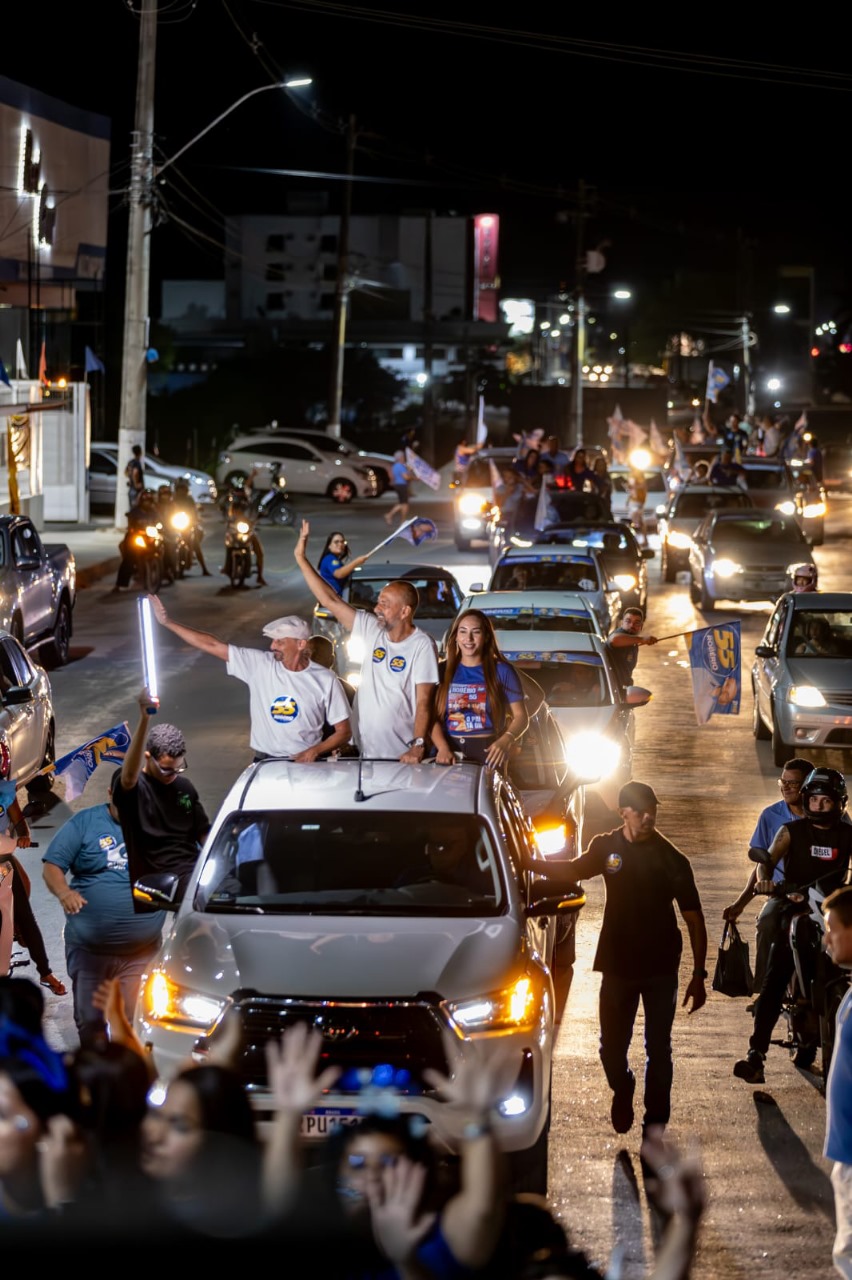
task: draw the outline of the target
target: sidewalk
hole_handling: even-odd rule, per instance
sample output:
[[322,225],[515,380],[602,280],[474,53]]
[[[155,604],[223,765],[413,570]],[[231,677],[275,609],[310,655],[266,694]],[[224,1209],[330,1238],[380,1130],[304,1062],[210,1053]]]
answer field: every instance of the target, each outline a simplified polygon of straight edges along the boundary
[[120,557],[118,549],[122,534],[116,531],[110,518],[105,517],[85,524],[54,522],[47,523],[41,531],[42,541],[47,545],[65,543],[74,554],[77,572],[77,588],[82,589],[111,574],[116,574],[120,563]]

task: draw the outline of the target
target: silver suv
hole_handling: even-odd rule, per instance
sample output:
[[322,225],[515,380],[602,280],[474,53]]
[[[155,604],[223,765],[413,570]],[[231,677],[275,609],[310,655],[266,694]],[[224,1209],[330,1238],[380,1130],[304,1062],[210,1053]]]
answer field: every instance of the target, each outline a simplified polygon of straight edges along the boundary
[[[448,767],[343,759],[308,765],[269,759],[243,772],[223,803],[157,960],[143,985],[136,1013],[136,1030],[152,1052],[160,1077],[170,1078],[191,1054],[201,1062],[228,1009],[238,1009],[245,1031],[240,1070],[261,1122],[273,1106],[266,1078],[264,1045],[296,1021],[306,1021],[324,1034],[321,1066],[339,1065],[343,1075],[301,1126],[305,1141],[323,1137],[337,1124],[355,1123],[366,1099],[386,1090],[401,1112],[422,1117],[448,1151],[454,1147],[440,1104],[422,1074],[427,1066],[451,1072],[473,1041],[493,1047],[511,1038],[517,1050],[517,1078],[497,1109],[499,1131],[521,1185],[544,1190],[554,1041],[554,991],[550,964],[558,926],[582,908],[583,891],[568,885],[570,862],[549,863],[537,853],[529,817],[511,781],[474,763]],[[168,907],[175,883],[168,873],[156,873],[133,888],[145,901]]]

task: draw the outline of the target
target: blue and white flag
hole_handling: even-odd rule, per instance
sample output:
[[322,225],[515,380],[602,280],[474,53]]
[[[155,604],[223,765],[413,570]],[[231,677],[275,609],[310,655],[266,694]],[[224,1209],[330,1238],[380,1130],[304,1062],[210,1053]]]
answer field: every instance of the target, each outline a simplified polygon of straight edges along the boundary
[[409,448],[406,451],[406,463],[416,478],[435,491],[440,490],[441,480],[440,473],[432,467]]
[[699,725],[706,724],[713,715],[739,715],[741,688],[741,648],[740,621],[732,621],[713,627],[693,631],[687,635],[696,719]]
[[708,368],[708,374],[706,392],[706,399],[714,404],[717,403],[718,393],[730,384],[730,377],[724,370],[716,366],[710,360]]
[[395,536],[404,538],[414,546],[418,546],[424,542],[431,541],[437,538],[438,530],[436,524],[429,518],[415,517],[405,523],[396,531]]
[[484,445],[487,439],[488,434],[488,430],[485,418],[485,405],[484,396],[480,395],[478,403],[478,412],[476,438],[476,443]]
[[103,373],[105,372],[105,368],[102,362],[96,355],[88,345],[85,348],[85,372],[88,373],[97,371]]
[[2,360],[0,360],[0,381],[11,389],[11,382],[8,373]]
[[41,774],[52,772],[65,778],[65,802],[78,798],[82,793],[88,781],[99,765],[104,762],[120,763],[124,760],[130,743],[131,733],[128,722],[123,722],[85,743],[42,770]]

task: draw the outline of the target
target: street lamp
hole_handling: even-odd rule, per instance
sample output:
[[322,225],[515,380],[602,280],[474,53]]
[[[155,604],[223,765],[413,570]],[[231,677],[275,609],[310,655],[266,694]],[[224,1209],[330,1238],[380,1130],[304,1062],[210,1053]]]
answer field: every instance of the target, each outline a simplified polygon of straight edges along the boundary
[[149,319],[148,315],[152,218],[152,184],[197,142],[245,101],[261,92],[290,89],[311,84],[310,78],[293,79],[262,85],[241,96],[160,166],[154,166],[153,158],[154,95],[157,4],[142,6],[140,13],[140,41],[134,125],[131,148],[131,164],[120,415],[118,437],[118,466],[114,519],[115,529],[123,529],[127,490],[121,481],[121,461],[130,458],[134,444],[145,445],[146,423],[147,368],[149,341]]
[[[630,357],[629,352],[629,308],[625,308],[624,315],[624,387],[629,388]],[[618,302],[629,303],[632,299],[632,291],[625,288],[619,288],[612,291],[612,298]]]

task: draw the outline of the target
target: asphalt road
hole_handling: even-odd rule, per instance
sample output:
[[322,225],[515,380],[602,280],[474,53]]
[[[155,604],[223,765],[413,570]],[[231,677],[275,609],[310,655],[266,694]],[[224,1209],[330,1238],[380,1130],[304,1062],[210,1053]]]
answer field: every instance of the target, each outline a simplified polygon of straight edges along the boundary
[[[753,1276],[815,1277],[831,1274],[833,1202],[822,1148],[825,1108],[819,1075],[795,1069],[782,1047],[769,1051],[766,1085],[756,1089],[732,1077],[732,1064],[745,1050],[752,1023],[742,1001],[711,994],[706,1007],[693,1017],[680,1010],[676,1021],[672,1136],[701,1147],[710,1198],[693,1275],[703,1280]],[[720,935],[722,908],[736,896],[751,869],[744,854],[759,811],[778,796],[769,745],[752,739],[748,670],[770,609],[768,603],[718,613],[742,619],[744,693],[741,714],[696,726],[684,641],[674,640],[641,652],[636,679],[654,691],[652,702],[637,711],[636,777],[653,784],[661,799],[659,828],[692,859],[708,922],[711,972]],[[592,881],[578,928],[578,954],[560,1023],[553,1089],[550,1198],[574,1240],[601,1264],[620,1250],[624,1280],[643,1275],[653,1253],[653,1232],[638,1165],[639,1130],[618,1138],[609,1124],[609,1096],[597,1056],[597,976],[590,970],[602,907],[601,885]],[[110,595],[111,576],[81,591],[76,612],[72,663],[53,677],[60,754],[124,719],[134,721],[141,676],[135,597]],[[161,644],[162,717],[184,728],[191,774],[212,816],[232,779],[248,761],[247,692],[215,658],[183,648],[170,633]],[[235,642],[262,645],[261,626],[269,618],[311,607],[292,559],[294,530],[263,530],[270,587],[231,591],[224,578],[192,576],[162,592],[173,616]],[[381,518],[391,499],[341,509],[301,504],[312,523],[311,549],[316,557],[330,529],[343,528],[356,554],[374,546],[386,533]],[[706,624],[682,585],[664,585],[653,561],[647,630],[665,636]],[[410,555],[451,566],[465,585],[488,574],[484,549],[462,555],[454,549],[446,505],[422,500],[412,509],[435,518],[442,536]],[[849,589],[851,503],[838,501],[829,520],[827,541],[816,553],[825,589]],[[68,808],[58,783],[45,811],[31,820],[42,851],[72,810],[104,800],[110,766],[100,766],[81,799]],[[33,900],[56,972],[63,976],[62,912],[41,884],[35,850],[26,857],[33,874]],[[58,1047],[76,1044],[70,999],[47,996],[49,1038]],[[212,519],[204,549],[212,570],[220,562],[222,524]],[[641,1016],[631,1054],[633,1068],[642,1073]],[[816,759],[843,768],[844,756],[837,752]],[[617,825],[617,815],[602,814],[596,829]],[[742,921],[753,947],[753,917],[747,911]],[[684,971],[693,967],[687,943]]]

